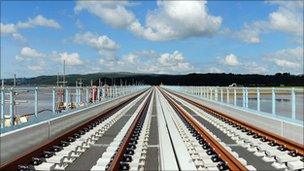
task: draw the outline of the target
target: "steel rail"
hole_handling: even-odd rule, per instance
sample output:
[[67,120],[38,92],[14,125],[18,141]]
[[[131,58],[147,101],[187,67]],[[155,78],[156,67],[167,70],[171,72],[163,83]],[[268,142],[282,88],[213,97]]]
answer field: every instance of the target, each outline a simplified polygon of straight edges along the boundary
[[99,119],[100,119],[104,118],[113,114],[144,93],[149,90],[147,90],[140,93],[133,97],[127,99],[123,101],[119,104],[111,107],[100,113],[92,118],[89,119],[83,123],[69,130],[58,135],[53,138],[49,139],[42,143],[41,144],[29,149],[12,159],[8,161],[1,165],[0,170],[0,171],[9,170],[18,170],[18,165],[23,164],[28,164],[32,161],[32,157],[36,157],[40,155],[45,151],[50,150],[54,145],[58,145],[62,141],[66,140],[68,137],[72,137],[75,133],[88,127],[92,124]]
[[291,140],[265,130],[246,122],[240,120],[221,112],[206,106],[201,103],[197,102],[194,101],[179,94],[173,92],[166,89],[165,91],[169,92],[182,99],[195,106],[212,115],[218,118],[230,121],[231,122],[249,130],[256,134],[261,136],[280,145],[282,145],[289,150],[298,153],[303,156],[304,154],[304,144],[302,144],[295,142]]
[[120,161],[122,160],[125,150],[126,150],[137,125],[141,119],[144,119],[147,113],[147,112],[152,95],[152,91],[151,91],[143,107],[140,109],[139,114],[138,114],[129,128],[125,136],[125,137],[122,141],[118,150],[114,156],[114,157],[107,170],[114,171],[121,170],[120,167]]
[[190,117],[190,114],[175,102],[170,95],[162,90],[161,91],[164,96],[175,110],[179,113],[180,113],[183,118],[189,123],[191,124],[196,131],[198,131],[198,132],[206,142],[210,143],[210,146],[214,148],[213,150],[217,153],[222,160],[225,161],[230,170],[235,170],[242,171],[249,170],[238,160],[213,137],[203,128],[199,125],[199,124],[194,118]]

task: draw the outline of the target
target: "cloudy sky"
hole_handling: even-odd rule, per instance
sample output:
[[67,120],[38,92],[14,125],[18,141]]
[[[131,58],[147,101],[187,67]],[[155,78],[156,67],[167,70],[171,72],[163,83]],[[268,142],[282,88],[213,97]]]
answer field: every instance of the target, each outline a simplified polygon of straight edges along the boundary
[[278,72],[289,72],[293,74],[303,74],[303,1],[151,1],[145,2],[137,1],[133,2],[123,1],[116,2],[106,1],[69,1],[43,2],[29,1],[25,2],[11,1],[1,1],[1,51],[2,63],[1,70],[5,78],[12,77],[14,72],[19,77],[28,77],[40,75],[51,75],[61,72],[63,59],[67,64],[67,74],[82,73],[127,71],[131,72],[152,73],[184,74],[193,72],[228,73],[247,73],[270,74]]

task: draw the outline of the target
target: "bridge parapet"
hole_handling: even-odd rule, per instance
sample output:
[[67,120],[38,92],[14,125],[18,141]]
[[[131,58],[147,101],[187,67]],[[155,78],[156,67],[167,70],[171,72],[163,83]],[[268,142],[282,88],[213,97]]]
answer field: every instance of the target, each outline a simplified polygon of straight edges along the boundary
[[241,87],[227,87],[205,86],[164,86],[170,89],[188,94],[194,95],[202,99],[218,103],[220,105],[225,105],[230,107],[248,111],[255,114],[284,119],[284,120],[296,123],[303,123],[304,115],[303,107],[304,101],[304,87]]
[[1,132],[5,132],[14,129],[55,117],[69,113],[73,111],[81,109],[115,98],[130,94],[148,87],[146,86],[94,86],[92,87],[28,87],[2,88],[0,93],[1,115],[0,113]]

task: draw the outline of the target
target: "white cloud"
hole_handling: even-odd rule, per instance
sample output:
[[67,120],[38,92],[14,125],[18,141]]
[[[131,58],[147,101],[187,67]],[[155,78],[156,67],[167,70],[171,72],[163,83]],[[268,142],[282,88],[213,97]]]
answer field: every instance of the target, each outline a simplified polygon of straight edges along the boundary
[[272,28],[278,30],[287,32],[298,35],[302,35],[303,33],[303,12],[304,2],[302,1],[271,1],[268,3],[277,4],[278,6],[278,10],[274,12],[272,12],[269,16],[269,21],[271,25]]
[[273,5],[277,5],[278,7],[275,11],[269,14],[268,19],[256,21],[250,24],[245,23],[243,29],[239,31],[231,31],[229,30],[225,33],[233,37],[236,37],[243,41],[247,43],[260,43],[260,34],[265,33],[270,30],[274,30],[283,32],[288,33],[292,35],[297,37],[296,39],[300,38],[303,39],[303,19],[304,1],[269,1],[268,3]]
[[33,18],[29,18],[28,21],[24,22],[19,22],[16,24],[17,28],[21,29],[28,28],[32,28],[36,26],[46,27],[55,28],[57,29],[61,27],[59,24],[59,23],[52,19],[48,19],[41,15],[37,15],[37,16]]
[[117,50],[119,47],[117,43],[105,35],[101,35],[101,36],[94,34],[90,32],[85,32],[87,33],[79,34],[81,33],[76,34],[74,38],[74,42],[78,43],[79,44],[85,44],[89,46],[93,47],[99,50]]
[[0,23],[1,29],[1,34],[5,34],[16,33],[17,31],[17,29],[15,25],[13,24],[6,24]]
[[303,59],[304,61],[303,51],[303,47],[297,47],[295,48],[287,49],[283,49],[276,52],[265,55],[266,59],[277,66],[279,71],[284,72],[289,72],[299,74],[299,73],[303,73],[303,68],[304,64]]
[[160,41],[200,36],[210,36],[216,33],[221,25],[222,19],[221,17],[216,17],[208,14],[206,5],[207,1],[157,1],[157,9],[148,13],[146,17],[145,25],[143,26],[134,15],[132,11],[128,10],[127,7],[130,3],[123,1],[107,2],[109,1],[78,1],[75,8],[75,12],[86,10],[95,15],[105,22],[116,28],[124,28],[129,30],[135,34],[149,40],[156,41]]
[[26,41],[25,37],[18,33],[13,33],[12,36],[14,39],[24,42]]
[[39,52],[35,49],[33,49],[29,47],[23,47],[20,52],[20,56],[21,54],[23,57],[34,58],[38,58],[43,57],[46,55],[44,54]]
[[45,61],[44,60],[40,60],[38,61],[37,61],[34,63],[27,65],[27,68],[35,72],[40,72],[44,71],[45,67]]
[[293,62],[283,59],[275,59],[274,61],[276,65],[277,65],[284,68],[286,67],[287,68],[297,68],[301,66],[301,64]]
[[80,59],[80,57],[78,53],[70,53],[70,54],[66,52],[59,53],[55,52],[53,52],[52,57],[54,60],[58,62],[63,63],[64,60],[66,63],[66,65],[81,65],[85,63]]
[[257,64],[256,62],[245,62],[242,66],[243,73],[254,74],[264,74],[268,72],[269,72],[269,71],[265,65],[260,63],[261,64]]
[[130,53],[126,55],[124,55],[121,59],[117,61],[117,68],[115,69],[121,69],[125,71],[141,72],[148,73],[153,73],[172,74],[176,74],[194,72],[197,70],[194,66],[187,61],[186,60],[182,53],[178,51],[174,51],[173,53],[164,53],[160,54],[152,50],[150,51],[142,51]]
[[236,56],[233,54],[228,54],[230,55],[226,55],[224,58],[222,62],[223,62],[223,64],[230,66],[235,66],[240,65],[239,61],[238,60],[237,56]]
[[83,23],[78,19],[77,19],[75,23],[76,27],[79,29],[83,29],[84,27]]
[[132,23],[136,20],[134,15],[132,12],[127,10],[126,7],[129,3],[125,1],[78,1],[76,5],[75,10],[77,12],[79,12],[83,10],[86,10],[93,14],[97,16],[103,21],[108,24],[116,28],[125,28],[132,24]]
[[210,73],[223,73],[225,72],[221,69],[217,67],[213,66],[211,67],[210,67],[206,69],[205,68],[205,72]]
[[139,62],[138,60],[139,56],[135,54],[131,53],[129,54],[128,54],[123,57],[128,63],[135,64]]
[[269,72],[268,67],[265,63],[260,63],[255,62],[255,61],[237,57],[237,56],[232,53],[220,58],[219,57],[217,62],[212,64],[209,64],[204,67],[204,72],[215,73],[232,73],[251,74],[264,74],[268,72]]
[[59,23],[52,19],[48,19],[41,15],[37,15],[37,16],[33,18],[29,18],[28,21],[24,22],[20,22],[20,21],[16,24],[9,23],[9,24],[0,23],[1,29],[0,28],[1,34],[1,36],[8,35],[12,36],[14,39],[23,41],[27,40],[19,33],[19,30],[33,28],[37,26],[44,27],[56,28],[57,29],[61,27],[59,24]]
[[27,69],[29,69],[33,71],[42,71],[43,69],[43,67],[39,65],[32,65],[34,66],[31,65],[27,67],[29,68]]
[[42,72],[45,68],[45,62],[47,55],[43,53],[42,53],[37,50],[33,48],[27,47],[23,47],[18,55],[15,56],[16,61],[20,64],[19,65],[23,66],[32,71],[37,72]]

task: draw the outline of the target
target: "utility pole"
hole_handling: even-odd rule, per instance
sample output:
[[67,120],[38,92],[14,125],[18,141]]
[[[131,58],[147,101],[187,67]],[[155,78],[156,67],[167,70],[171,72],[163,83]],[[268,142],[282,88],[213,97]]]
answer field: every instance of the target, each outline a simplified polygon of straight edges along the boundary
[[81,77],[78,83],[80,87],[82,87],[83,83]]
[[63,85],[65,88],[65,60],[63,60]]
[[57,73],[57,85],[58,87],[61,83],[61,87],[62,85],[64,88],[67,83],[67,81],[65,79],[65,59],[63,62],[63,70],[62,81],[59,81],[59,73]]
[[59,73],[57,73],[57,83],[56,81],[57,84],[57,88],[59,85]]
[[2,57],[0,54],[0,72],[1,86],[3,89],[4,85],[4,78],[2,78],[2,67],[3,69],[2,64]]
[[16,74],[14,74],[14,78],[13,83],[14,87],[16,87]]

